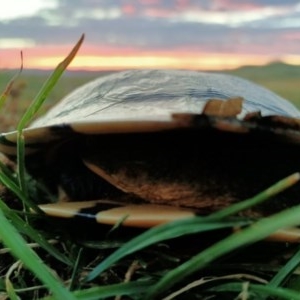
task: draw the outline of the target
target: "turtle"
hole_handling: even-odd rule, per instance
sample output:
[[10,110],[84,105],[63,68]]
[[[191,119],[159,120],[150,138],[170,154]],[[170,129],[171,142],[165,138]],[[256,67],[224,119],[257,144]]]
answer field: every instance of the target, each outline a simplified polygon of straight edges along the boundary
[[[122,226],[148,228],[167,222],[197,215],[205,215],[252,196],[288,175],[299,171],[300,129],[300,111],[288,101],[265,88],[245,79],[224,73],[183,70],[126,70],[104,75],[76,89],[23,131],[25,142],[25,165],[29,174],[47,187],[49,191],[61,199],[56,203],[40,204],[41,209],[50,216],[66,218],[82,217],[91,219],[100,224],[114,225],[121,220]],[[266,216],[297,204],[300,186],[296,185],[267,202],[242,213],[247,216],[256,217]],[[0,151],[11,159],[15,159],[17,132],[8,132],[0,135]]]

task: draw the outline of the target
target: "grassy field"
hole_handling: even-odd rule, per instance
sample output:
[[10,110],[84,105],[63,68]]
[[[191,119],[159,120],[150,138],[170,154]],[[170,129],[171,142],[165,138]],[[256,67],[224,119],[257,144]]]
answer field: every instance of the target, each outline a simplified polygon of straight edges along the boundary
[[[7,103],[4,109],[4,113],[0,117],[1,125],[0,131],[10,130],[14,129],[20,115],[22,115],[28,105],[32,101],[39,91],[51,72],[45,71],[24,71],[16,81],[14,91],[16,91]],[[49,107],[56,103],[75,88],[99,76],[106,74],[106,72],[96,73],[81,72],[77,74],[66,72],[57,85],[41,109],[39,114],[43,114]],[[6,85],[9,81],[18,71],[2,71],[0,74],[0,91],[3,91]]]
[[289,65],[282,63],[273,63],[268,65],[260,67],[255,67],[249,66],[244,67],[228,72],[228,73],[242,77],[248,79],[261,85],[273,91],[288,100],[295,104],[300,109],[300,95],[299,91],[300,83],[300,66],[295,66]]

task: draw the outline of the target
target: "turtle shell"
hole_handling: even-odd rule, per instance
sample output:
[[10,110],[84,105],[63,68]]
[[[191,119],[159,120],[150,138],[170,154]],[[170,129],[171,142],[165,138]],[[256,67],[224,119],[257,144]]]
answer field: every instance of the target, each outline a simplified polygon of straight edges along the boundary
[[[105,211],[116,207],[115,203],[148,204],[179,207],[203,214],[223,208],[229,204],[252,196],[280,179],[299,170],[300,113],[292,104],[268,90],[241,78],[223,74],[187,71],[149,70],[135,70],[116,73],[101,77],[75,90],[24,131],[26,147],[26,167],[33,176],[43,181],[53,193],[61,186],[71,200],[101,200],[101,209],[98,202],[92,206]],[[248,213],[252,215],[266,215],[298,203],[299,186],[276,197],[275,202]],[[0,151],[12,158],[16,152],[16,132],[0,135]]]
[[[44,143],[56,138],[61,128],[69,127],[74,131],[87,134],[120,132],[155,131],[171,127],[174,122],[173,115],[182,113],[187,114],[201,114],[208,100],[215,99],[226,100],[238,97],[243,97],[243,104],[240,112],[237,116],[240,120],[246,115],[258,111],[262,116],[275,115],[284,116],[292,118],[300,118],[300,112],[289,102],[270,91],[249,81],[234,76],[215,73],[188,71],[162,70],[133,70],[115,73],[101,77],[75,90],[63,99],[41,118],[35,121],[29,128],[24,130],[27,145],[39,143]],[[6,154],[14,154],[16,132],[1,134],[0,151]],[[12,142],[12,149],[3,146],[8,145]]]

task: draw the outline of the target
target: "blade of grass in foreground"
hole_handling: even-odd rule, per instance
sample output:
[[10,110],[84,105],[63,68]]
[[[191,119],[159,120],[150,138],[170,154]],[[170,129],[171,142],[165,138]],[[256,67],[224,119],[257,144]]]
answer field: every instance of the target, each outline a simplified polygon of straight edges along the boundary
[[137,251],[159,242],[168,240],[174,238],[189,234],[204,232],[215,230],[249,225],[251,223],[249,221],[221,222],[209,222],[205,223],[202,217],[195,217],[193,218],[177,221],[159,226],[153,228],[148,230],[144,233],[132,239],[126,243],[112,254],[105,259],[89,273],[85,279],[85,281],[89,281],[94,279],[101,273],[107,269],[113,264],[122,258]]
[[76,55],[84,39],[84,35],[83,34],[74,47],[65,59],[61,62],[57,66],[54,71],[46,81],[41,89],[33,101],[28,108],[18,124],[17,130],[20,131],[29,123],[40,108],[43,103],[48,95],[51,91],[63,73]]
[[237,213],[244,210],[261,203],[282,192],[290,187],[300,180],[300,173],[295,173],[279,181],[265,190],[261,192],[253,197],[249,199],[244,200],[229,206],[212,214],[207,217],[209,219],[217,219],[224,218]]
[[19,298],[10,280],[8,279],[6,279],[6,290],[10,300],[19,300]]
[[269,199],[271,197],[286,189],[299,180],[299,173],[296,173],[276,183],[269,188],[250,199],[231,205],[230,208],[226,208],[207,217],[199,217],[186,220],[169,223],[151,229],[131,240],[113,253],[97,266],[94,269],[86,278],[87,281],[92,280],[105,270],[122,258],[134,252],[161,241],[177,237],[184,234],[204,231],[206,227],[202,227],[213,221],[219,221],[223,218],[227,217],[240,211],[251,207]]
[[[24,154],[24,139],[22,133],[23,128],[27,125],[41,106],[48,95],[64,71],[75,56],[83,41],[85,35],[82,35],[78,42],[67,57],[60,63],[44,85],[21,119],[17,128],[18,132],[17,141],[17,171],[19,187],[13,177],[4,171],[0,173],[0,180],[12,191],[20,198],[25,208],[30,207],[37,211],[38,209],[28,196],[27,191],[25,177]],[[1,207],[12,222],[19,231],[25,234],[38,243],[52,255],[64,262],[70,264],[70,261],[65,257],[56,251],[54,247],[52,246],[36,232],[17,215],[12,212],[4,203],[1,203]],[[9,90],[7,89],[3,95],[4,99]]]
[[57,250],[53,245],[49,244],[47,240],[30,226],[21,218],[13,211],[0,199],[0,208],[5,214],[12,222],[14,226],[18,231],[20,233],[24,234],[28,237],[33,241],[37,243],[51,255],[60,261],[68,265],[72,265],[72,262],[64,255]]
[[277,230],[299,225],[300,223],[299,217],[300,213],[300,205],[286,210],[285,210],[270,217],[262,219],[256,222],[251,226],[239,232],[235,233],[211,246],[178,267],[167,273],[159,282],[149,289],[149,292],[144,299],[155,299],[157,295],[167,290],[180,281],[197,271],[207,266],[211,262],[224,255],[232,251],[258,241],[267,237]]
[[268,284],[270,286],[276,287],[281,285],[288,277],[288,276],[292,274],[295,269],[299,266],[300,262],[300,250],[297,251],[297,252],[279,271],[270,281]]
[[2,168],[2,164],[0,162],[0,169],[1,167],[0,174],[0,180],[3,185],[8,189],[14,193],[22,202],[22,203],[26,203],[32,210],[38,213],[43,213],[41,209],[38,206],[30,197],[26,196],[20,188],[15,177],[13,177],[13,174],[8,170],[6,170]]
[[4,244],[11,249],[12,254],[23,262],[25,266],[33,272],[49,289],[57,299],[75,300],[77,298],[72,295],[52,273],[48,268],[32,249],[29,248],[24,240],[14,227],[10,223],[6,218],[0,209],[0,236]]
[[[8,220],[0,208],[0,237],[5,245],[10,249],[12,254],[22,261],[50,290],[57,299],[76,299],[68,290],[64,288],[61,282],[56,278],[54,276],[33,250],[28,247],[25,241],[13,225]],[[9,185],[18,193],[20,192],[24,208],[26,208],[28,204],[28,198],[25,177],[25,167],[24,163],[25,149],[25,145],[23,135],[23,129],[32,119],[64,71],[75,56],[83,41],[84,37],[83,34],[78,42],[67,57],[60,63],[44,85],[32,103],[28,108],[26,112],[22,117],[17,127],[17,172],[20,189],[14,187],[15,183],[14,181],[3,173],[1,177]],[[2,206],[13,222],[22,233],[26,227],[28,231],[29,226],[23,223],[22,219],[15,215],[8,209],[4,206]],[[0,101],[5,101],[6,95],[9,91],[10,88],[7,88],[5,93],[1,97]],[[26,232],[34,239],[35,232],[31,230]],[[47,248],[45,249],[50,250],[43,240],[38,240]],[[20,228],[23,224],[25,228]]]
[[[27,189],[25,179],[25,167],[24,163],[25,149],[24,137],[22,132],[25,127],[33,118],[38,111],[53,88],[60,78],[63,73],[76,55],[84,39],[84,35],[83,34],[69,54],[63,61],[58,64],[54,71],[46,81],[41,89],[22,117],[17,126],[17,171],[19,184],[22,191],[27,195]],[[22,204],[26,207],[25,203]]]
[[[80,291],[76,291],[72,294],[76,295],[76,299],[87,300],[92,300],[105,299],[109,297],[137,295],[141,294],[146,292],[146,291],[152,283],[151,282],[137,281],[138,282],[133,282],[114,284],[96,287],[88,289],[84,289]],[[42,299],[44,300],[56,300],[55,298],[50,296]],[[132,298],[135,299],[142,299],[140,298]]]

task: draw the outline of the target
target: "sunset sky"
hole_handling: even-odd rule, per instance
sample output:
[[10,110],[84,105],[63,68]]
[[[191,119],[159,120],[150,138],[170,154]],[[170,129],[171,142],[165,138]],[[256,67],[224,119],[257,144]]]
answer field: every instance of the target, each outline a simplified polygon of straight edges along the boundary
[[70,50],[83,32],[86,36],[83,46],[70,68],[99,70],[135,68],[166,68],[209,69],[233,68],[243,65],[258,65],[278,60],[300,65],[300,1],[292,0],[183,0],[141,0],[137,1],[125,0],[102,1],[98,0],[13,0],[1,5],[0,16],[0,69],[20,67],[20,51],[23,51],[25,68],[53,68]]

